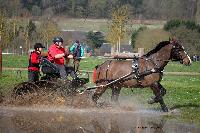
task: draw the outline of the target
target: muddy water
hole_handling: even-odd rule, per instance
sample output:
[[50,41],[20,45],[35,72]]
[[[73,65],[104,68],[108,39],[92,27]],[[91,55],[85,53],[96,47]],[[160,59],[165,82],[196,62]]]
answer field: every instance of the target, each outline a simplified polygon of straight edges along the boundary
[[123,109],[118,107],[114,108],[106,108],[102,109],[96,108],[78,109],[61,106],[57,107],[42,106],[26,107],[22,107],[0,106],[0,133],[199,133],[200,129],[196,126],[178,122],[166,119],[165,115],[160,112],[140,110],[128,109]]

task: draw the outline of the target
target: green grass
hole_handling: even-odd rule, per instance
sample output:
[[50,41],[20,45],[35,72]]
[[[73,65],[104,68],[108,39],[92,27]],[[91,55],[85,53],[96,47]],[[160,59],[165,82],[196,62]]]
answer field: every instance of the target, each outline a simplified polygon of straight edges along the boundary
[[[181,113],[181,114],[180,118],[179,116],[175,117],[175,119],[182,120],[193,123],[197,123],[200,127],[200,80],[200,76],[174,76],[166,75],[161,82],[161,83],[165,89],[166,87],[167,93],[164,97],[165,102],[170,110],[178,109]],[[149,105],[147,103],[147,99],[149,99],[151,95],[152,96],[153,96],[152,91],[149,89],[141,89],[135,88],[137,89],[133,89],[133,92],[128,89],[124,89],[123,92],[125,94],[131,95],[137,98],[140,102],[148,107],[153,109],[160,110],[160,106],[159,104]]]
[[1,78],[0,76],[0,89],[3,90],[3,93],[6,93],[12,90],[12,87],[13,89],[15,85],[22,82],[27,81],[27,71],[21,71],[21,73],[17,71],[13,71],[9,70],[10,71],[5,70],[7,71],[3,71],[2,76]]
[[28,55],[24,56],[16,55],[3,55],[3,62],[2,60],[3,67],[19,68],[26,68],[28,65],[28,57],[29,59]]
[[[27,68],[28,64],[28,56],[10,55],[3,55],[3,67],[23,68]],[[167,72],[199,72],[200,74],[200,62],[193,62],[191,66],[187,66],[183,65],[178,62],[169,62],[169,63],[165,68],[164,70]],[[106,60],[106,59],[99,58],[95,57],[89,57],[91,58],[82,59],[81,62],[80,67],[83,71],[84,70],[92,71],[96,65],[100,64]]]
[[[199,126],[200,124],[200,76],[180,76],[168,75],[164,75],[162,80],[161,83],[166,89],[167,90],[167,94],[165,95],[164,99],[169,109],[176,109],[180,110],[181,114],[181,117],[177,116],[176,119],[185,120],[185,121],[197,123]],[[3,71],[2,77],[0,79],[0,87],[4,93],[8,92],[18,83],[25,81],[27,81],[27,71],[22,71],[21,77],[20,74],[16,72],[18,71]],[[122,95],[128,95],[133,96],[139,100],[143,105],[147,106],[148,109],[153,109],[160,110],[160,106],[158,104],[150,105],[147,104],[147,99],[148,99],[153,95],[151,90],[149,89],[142,89],[136,88],[131,90],[134,90],[132,91],[129,89],[122,89]],[[179,63],[174,62],[170,62],[167,66],[165,70],[165,71],[170,72],[200,72],[200,62],[195,62],[190,66],[185,66]],[[26,56],[10,56],[12,55],[6,56],[4,54],[3,59],[3,66],[6,67],[27,67],[28,61],[27,62],[28,57]],[[95,66],[105,61],[105,59],[96,58],[94,57],[93,57],[81,60],[80,69],[85,70],[92,71]],[[89,84],[92,85],[94,84]]]
[[186,66],[182,64],[181,64],[178,62],[169,62],[169,63],[165,68],[164,70],[167,72],[196,72],[200,73],[200,62],[192,62],[191,66]]

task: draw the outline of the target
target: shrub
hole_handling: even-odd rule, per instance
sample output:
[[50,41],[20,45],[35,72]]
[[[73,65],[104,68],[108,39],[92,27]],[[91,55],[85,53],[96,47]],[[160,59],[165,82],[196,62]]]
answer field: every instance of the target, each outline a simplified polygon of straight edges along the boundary
[[164,30],[168,31],[174,28],[175,28],[179,27],[182,23],[182,21],[180,20],[171,20],[167,22],[164,26]]
[[177,38],[182,41],[183,45],[190,55],[195,54],[200,54],[200,43],[199,45],[200,39],[200,25],[195,23],[196,22],[187,20],[189,21],[173,20],[169,20],[164,26],[164,30],[168,31],[172,34],[171,35]]
[[148,28],[146,27],[140,27],[140,28],[136,30],[132,33],[131,40],[131,44],[134,50],[136,39],[137,37],[139,32],[143,31]]
[[192,30],[197,30],[200,34],[200,25],[195,23],[194,21],[189,21],[191,20],[186,21],[178,20],[171,20],[167,22],[164,26],[164,30],[169,31],[175,28],[177,28],[181,26],[186,26],[186,28]]

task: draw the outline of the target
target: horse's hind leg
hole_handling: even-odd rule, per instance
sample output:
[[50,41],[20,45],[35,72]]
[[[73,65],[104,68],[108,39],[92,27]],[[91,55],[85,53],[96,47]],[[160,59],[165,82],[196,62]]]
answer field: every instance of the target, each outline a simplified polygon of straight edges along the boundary
[[155,96],[153,97],[151,101],[148,102],[151,104],[158,102],[157,97],[162,96],[164,96],[166,93],[166,89],[158,82],[156,82],[151,85],[151,89],[152,89]]
[[119,101],[118,100],[121,88],[119,87],[114,87],[113,86],[112,91],[111,101],[115,103],[115,104],[119,104]]
[[163,88],[161,84],[157,82],[151,85],[151,90],[152,88],[154,95],[155,93],[155,97],[150,101],[148,102],[151,104],[159,102],[163,111],[166,112],[168,112],[168,109],[164,102],[163,97],[166,92],[165,88],[163,91]]

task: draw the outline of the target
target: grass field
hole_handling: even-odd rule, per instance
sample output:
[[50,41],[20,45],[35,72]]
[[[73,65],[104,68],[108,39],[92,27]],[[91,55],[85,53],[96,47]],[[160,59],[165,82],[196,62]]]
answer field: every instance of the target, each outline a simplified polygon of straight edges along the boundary
[[[108,30],[108,26],[109,20],[107,19],[74,19],[70,18],[70,19],[61,18],[57,20],[59,27],[61,27],[64,31],[65,29],[70,30],[74,30],[87,31],[85,32],[92,31],[96,31],[107,32]],[[137,29],[143,26],[145,26],[149,28],[150,29],[159,29],[163,28],[163,23],[159,22],[146,22],[142,24],[137,22],[132,21],[130,20],[127,24],[126,26],[128,30],[132,30]]]
[[[27,68],[28,64],[28,56],[24,56],[10,55],[3,55],[3,67],[18,68]],[[165,67],[165,71],[168,72],[196,72],[200,73],[200,62],[193,62],[191,66],[185,66],[181,64],[178,62],[169,62],[169,64]],[[89,57],[91,58],[83,59],[81,62],[81,69],[84,70],[92,71],[96,65],[97,65],[105,61],[106,59],[99,57]]]
[[[169,109],[176,109],[180,110],[181,114],[181,116],[173,116],[173,119],[178,119],[196,123],[200,126],[200,76],[182,76],[168,75],[164,75],[163,79],[160,83],[166,88],[167,92],[167,93],[164,98],[167,105],[168,105]],[[22,71],[21,75],[16,71],[3,71],[2,77],[0,79],[0,88],[3,93],[6,93],[10,91],[16,84],[21,82],[23,81],[27,81],[27,71]],[[150,108],[151,109],[160,110],[160,106],[158,104],[152,105],[148,105],[147,103],[147,99],[151,97],[153,95],[151,90],[149,89],[137,89],[137,88],[132,91],[129,89],[123,89],[122,91],[122,95],[128,95],[136,97],[139,101],[149,109]],[[196,72],[200,73],[200,62],[193,62],[193,64],[192,65],[188,67],[181,64],[177,62],[170,62],[165,69],[166,72]],[[3,56],[3,67],[27,67],[28,62],[27,60],[27,56],[17,56],[5,55],[7,56]],[[91,58],[83,59],[80,66],[82,70],[85,70],[92,71],[95,66],[105,61],[105,59],[104,59],[92,57]],[[169,117],[171,117],[170,114]]]

